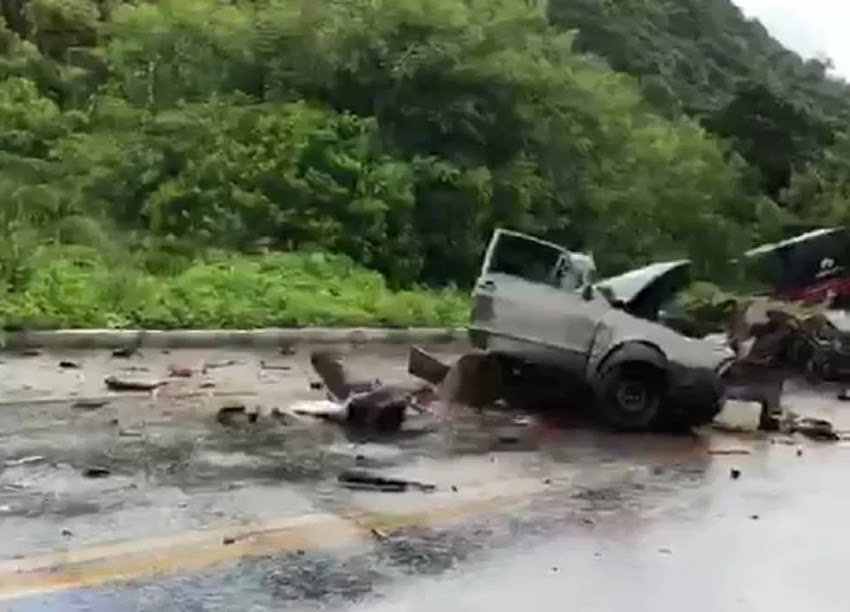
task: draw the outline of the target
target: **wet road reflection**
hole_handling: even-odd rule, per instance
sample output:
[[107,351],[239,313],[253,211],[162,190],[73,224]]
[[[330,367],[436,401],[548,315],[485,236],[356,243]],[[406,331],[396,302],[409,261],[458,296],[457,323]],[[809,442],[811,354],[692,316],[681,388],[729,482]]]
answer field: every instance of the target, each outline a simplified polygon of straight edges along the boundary
[[[299,395],[303,379],[269,383],[260,425],[224,428],[216,422],[213,402],[181,403],[173,399],[120,399],[98,412],[74,413],[67,404],[7,406],[0,414],[3,463],[0,480],[0,609],[16,611],[47,610],[313,610],[386,611],[517,610],[646,611],[789,610],[846,610],[850,592],[842,571],[850,559],[842,543],[850,496],[842,483],[850,463],[850,447],[710,431],[694,437],[620,436],[532,421],[517,427],[513,415],[471,414],[409,424],[414,433],[392,439],[354,441],[333,426],[271,420],[270,408]],[[336,480],[338,472],[355,466],[437,485],[437,493],[384,494],[341,489]],[[799,401],[837,417],[847,406],[809,394]],[[82,469],[92,464],[107,464],[112,472],[103,479],[85,479]],[[139,437],[120,437],[113,420],[142,433]]]
[[[603,460],[584,474],[577,472],[531,499],[522,512],[507,514],[497,512],[433,528],[409,527],[324,552],[296,551],[248,559],[198,573],[90,590],[79,590],[9,602],[9,610],[282,610],[349,609],[353,611],[437,610],[564,610],[564,600],[578,610],[743,610],[844,610],[850,587],[841,574],[849,559],[839,531],[850,512],[850,495],[840,485],[849,452],[841,447],[812,447],[800,458],[792,447],[768,445],[750,456],[722,457],[709,462],[655,459],[643,466]],[[742,470],[738,481],[729,477],[730,464]]]
[[439,579],[391,587],[382,598],[349,609],[379,612],[441,610],[562,610],[568,608],[585,611],[734,610],[763,611],[819,610],[823,612],[845,610],[850,587],[842,571],[850,558],[841,533],[850,505],[846,492],[835,485],[845,458],[834,456],[818,467],[826,473],[815,477],[807,467],[783,467],[784,475],[755,468],[733,486],[725,487],[719,482],[711,495],[697,491],[690,504],[682,504],[648,522],[618,524],[599,521],[592,533],[568,528],[542,543],[490,557],[487,561],[464,568]]

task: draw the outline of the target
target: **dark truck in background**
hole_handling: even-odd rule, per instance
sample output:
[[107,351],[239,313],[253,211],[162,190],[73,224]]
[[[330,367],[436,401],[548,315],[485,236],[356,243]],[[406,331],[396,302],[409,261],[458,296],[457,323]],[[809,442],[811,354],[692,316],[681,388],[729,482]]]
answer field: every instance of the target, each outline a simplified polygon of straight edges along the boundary
[[[850,379],[850,316],[847,311],[850,306],[850,229],[843,227],[828,227],[805,232],[779,242],[761,245],[746,252],[738,262],[739,280],[748,293],[756,293],[767,306],[761,305],[761,310],[787,311],[788,324],[784,326],[785,335],[775,360],[779,366],[804,375],[811,380],[826,380],[845,381]],[[813,312],[803,313],[807,307],[815,308]]]
[[777,300],[808,303],[821,303],[829,299],[833,307],[844,308],[850,306],[850,229],[843,227],[830,227],[809,231],[779,242],[760,245],[747,251],[738,263],[743,281],[756,287],[756,292]]

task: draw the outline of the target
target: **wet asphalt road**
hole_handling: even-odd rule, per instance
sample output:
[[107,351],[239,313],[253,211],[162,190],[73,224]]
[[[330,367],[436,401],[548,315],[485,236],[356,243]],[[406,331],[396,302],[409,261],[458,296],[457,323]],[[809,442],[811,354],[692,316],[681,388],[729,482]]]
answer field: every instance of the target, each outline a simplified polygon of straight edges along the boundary
[[[0,610],[513,610],[523,607],[536,610],[741,610],[845,610],[850,584],[841,575],[850,558],[843,543],[850,498],[843,485],[850,462],[850,446],[776,436],[706,431],[695,437],[622,436],[516,420],[510,415],[460,413],[412,418],[406,434],[390,440],[349,439],[337,426],[286,413],[295,402],[321,399],[323,392],[310,389],[306,356],[154,351],[129,361],[94,353],[5,359],[0,387],[0,467]],[[74,398],[104,396],[103,376],[121,371],[136,378],[163,376],[171,363],[199,369],[204,360],[222,365],[205,374],[172,381],[155,394],[117,394],[101,409],[72,408]],[[437,492],[392,494],[341,490],[335,480],[339,471],[356,465],[437,484]],[[850,425],[849,406],[829,399],[835,394],[798,390],[786,396],[793,409]],[[406,377],[400,351],[361,352],[351,360],[356,370],[394,381]],[[261,410],[257,421],[220,425],[214,417],[220,405],[238,401]],[[103,478],[87,478],[82,472],[94,466],[110,470]],[[57,363],[68,357],[83,367],[62,371]],[[262,369],[260,359],[291,369]],[[724,416],[753,422],[752,414]]]

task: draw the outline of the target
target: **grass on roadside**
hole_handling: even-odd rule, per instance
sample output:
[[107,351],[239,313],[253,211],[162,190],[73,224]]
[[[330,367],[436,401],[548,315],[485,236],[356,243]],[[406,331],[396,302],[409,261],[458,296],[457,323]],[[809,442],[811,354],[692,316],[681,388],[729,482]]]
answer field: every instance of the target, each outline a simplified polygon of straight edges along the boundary
[[154,329],[292,327],[312,325],[333,326],[463,326],[468,320],[468,296],[455,290],[390,291],[381,275],[358,266],[345,257],[316,253],[281,253],[258,256],[219,254],[169,274],[152,274],[132,258],[112,261],[94,248],[66,247],[46,247],[33,257],[16,292],[7,292],[0,302],[0,318],[5,325],[41,329],[66,328],[150,328]]

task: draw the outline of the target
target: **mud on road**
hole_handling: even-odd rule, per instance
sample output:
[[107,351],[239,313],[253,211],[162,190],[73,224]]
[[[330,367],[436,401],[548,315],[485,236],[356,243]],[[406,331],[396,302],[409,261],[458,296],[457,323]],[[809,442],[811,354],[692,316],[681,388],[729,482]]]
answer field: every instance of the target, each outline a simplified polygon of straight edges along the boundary
[[[690,608],[790,609],[785,603],[801,605],[803,591],[815,590],[812,609],[836,609],[846,595],[823,564],[840,567],[850,559],[838,542],[850,505],[841,480],[850,462],[844,442],[825,446],[800,438],[707,430],[691,436],[616,435],[557,426],[508,414],[457,412],[411,418],[398,436],[354,438],[339,426],[291,413],[293,404],[324,399],[324,390],[313,388],[307,349],[289,357],[276,353],[152,350],[127,359],[100,352],[4,356],[0,381],[0,602],[7,609],[308,609],[356,605],[423,610],[429,602],[450,609],[504,609],[546,592],[539,609],[559,609],[556,591],[595,584],[596,598],[580,597],[583,610],[619,608],[641,598],[661,609],[683,604],[686,587],[701,593],[717,584],[718,593],[690,603]],[[345,490],[336,482],[339,472],[355,467],[435,484],[437,491],[392,494]],[[406,380],[406,348],[357,350],[347,362],[355,372],[394,383]],[[833,400],[834,392],[799,389],[785,395],[791,409],[832,419],[840,429],[850,429],[846,405]],[[103,380],[111,374],[170,381],[153,392],[107,392]],[[223,423],[215,417],[223,405],[238,403],[258,416]],[[722,419],[752,428],[757,414],[728,414]],[[647,579],[655,570],[680,583],[681,589]],[[433,602],[421,594],[428,584],[440,593]],[[755,584],[765,587],[773,579],[772,591],[758,599]],[[167,376],[179,368],[191,370],[191,376]],[[457,352],[444,346],[436,352],[450,358]],[[475,588],[458,588],[461,577]],[[787,579],[799,571],[805,580]]]

